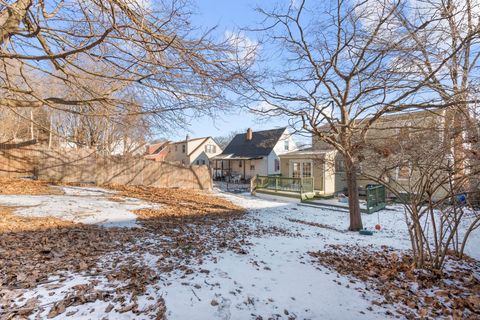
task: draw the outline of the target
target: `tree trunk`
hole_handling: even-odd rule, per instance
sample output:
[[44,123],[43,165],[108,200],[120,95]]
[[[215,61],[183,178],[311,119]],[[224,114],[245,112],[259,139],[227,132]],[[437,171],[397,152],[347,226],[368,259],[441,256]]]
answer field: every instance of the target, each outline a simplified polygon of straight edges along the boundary
[[52,134],[53,127],[52,120],[52,116],[50,116],[49,121],[49,132],[48,145],[48,149],[51,149],[52,145],[53,132]]
[[31,140],[34,140],[35,139],[34,132],[34,119],[33,110],[30,110],[30,128]]
[[347,184],[348,198],[350,218],[350,222],[349,231],[357,231],[362,229],[363,227],[361,216],[359,200],[357,180],[357,168],[353,161],[346,159],[346,164],[345,169]]
[[17,32],[19,27],[21,23],[24,19],[27,14],[27,11],[32,4],[32,0],[19,0],[14,3],[10,5],[10,10],[3,10],[0,14],[0,45],[2,46],[9,40],[11,36]]

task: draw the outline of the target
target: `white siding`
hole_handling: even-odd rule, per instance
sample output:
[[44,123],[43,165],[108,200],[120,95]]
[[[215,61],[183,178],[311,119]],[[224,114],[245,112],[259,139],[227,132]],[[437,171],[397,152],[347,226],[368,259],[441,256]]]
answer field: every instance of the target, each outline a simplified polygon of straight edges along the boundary
[[[267,174],[280,174],[282,170],[275,170],[275,159],[280,160],[278,156],[289,152],[297,150],[296,144],[288,130],[285,131],[275,146],[270,154],[268,155],[266,163],[266,168]],[[288,141],[288,145],[289,147],[287,151],[285,148],[285,141]]]
[[[191,164],[196,164],[197,159],[201,165],[202,164],[202,160],[204,160],[206,165],[209,165],[209,158],[213,157],[221,153],[222,149],[218,145],[213,139],[209,137],[206,141],[204,140],[200,140],[200,142],[195,144],[189,145],[190,161]],[[215,152],[206,153],[206,146],[208,145],[214,145],[216,148]],[[202,143],[202,145],[199,144]]]

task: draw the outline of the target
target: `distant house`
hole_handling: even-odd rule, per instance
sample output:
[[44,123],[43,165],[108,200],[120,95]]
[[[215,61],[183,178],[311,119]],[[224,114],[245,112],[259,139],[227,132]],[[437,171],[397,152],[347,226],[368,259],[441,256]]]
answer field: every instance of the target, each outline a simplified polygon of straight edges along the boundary
[[212,137],[195,138],[191,139],[187,136],[185,140],[174,142],[167,141],[162,143],[152,144],[147,149],[147,154],[144,158],[156,161],[165,161],[177,163],[184,165],[210,165],[210,158],[211,158],[219,154],[222,150]]
[[168,153],[168,146],[170,142],[168,141],[162,141],[164,142],[155,143],[147,146],[146,155],[145,154],[145,159],[156,161],[165,161],[165,159]]
[[245,134],[237,134],[226,147],[223,152],[212,159],[215,168],[214,177],[219,178],[237,176],[242,179],[247,180],[257,175],[272,175],[280,174],[280,162],[279,155],[298,149],[291,135],[286,128],[258,131],[256,132],[249,128]]
[[[358,179],[358,187],[363,190],[368,184],[376,183],[364,177],[364,174],[370,174],[384,163],[391,162],[392,169],[382,178],[388,180],[394,180],[397,185],[408,190],[407,185],[413,173],[411,168],[407,161],[402,161],[406,143],[420,143],[424,146],[428,143],[433,146],[443,144],[442,134],[444,125],[443,116],[430,112],[415,112],[411,113],[400,113],[387,116],[377,121],[368,131],[366,139],[369,148],[363,152],[367,160],[361,163]],[[282,176],[296,178],[313,177],[314,189],[315,193],[320,196],[329,196],[347,191],[344,160],[340,153],[327,144],[316,137],[312,137],[312,147],[280,155]],[[386,154],[390,155],[387,160]],[[395,163],[402,163],[396,166]]]

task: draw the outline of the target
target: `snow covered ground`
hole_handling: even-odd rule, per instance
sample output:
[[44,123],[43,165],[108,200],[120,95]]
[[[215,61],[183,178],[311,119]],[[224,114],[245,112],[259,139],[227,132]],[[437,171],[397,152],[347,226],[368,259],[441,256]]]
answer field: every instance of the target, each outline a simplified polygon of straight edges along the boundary
[[136,222],[137,216],[131,211],[139,209],[155,208],[159,205],[149,203],[135,198],[128,198],[114,199],[116,191],[93,187],[60,187],[64,194],[56,195],[0,195],[0,206],[10,206],[19,207],[15,210],[15,214],[27,217],[42,217],[49,216],[79,223],[92,224],[97,224],[106,227],[141,227]]
[[[262,227],[269,229],[287,231],[263,235],[253,235],[245,239],[250,245],[246,246],[244,252],[212,252],[199,263],[197,258],[189,261],[185,267],[169,272],[162,272],[158,269],[164,259],[153,251],[148,251],[149,246],[167,246],[174,240],[153,234],[147,239],[138,239],[131,247],[142,246],[147,251],[140,254],[131,250],[106,255],[99,264],[99,268],[108,265],[115,269],[115,261],[123,259],[129,263],[132,269],[141,266],[153,271],[155,282],[147,281],[145,291],[134,299],[127,294],[120,299],[95,299],[85,303],[69,306],[54,318],[59,319],[153,319],[164,305],[167,319],[375,319],[394,318],[392,305],[382,306],[372,305],[372,301],[379,299],[378,295],[368,290],[362,282],[354,281],[311,262],[307,252],[322,250],[329,244],[388,246],[399,249],[408,249],[410,245],[401,206],[370,215],[363,214],[362,218],[365,226],[371,230],[378,222],[383,229],[373,236],[362,236],[357,233],[345,232],[348,222],[348,213],[298,205],[297,203],[262,199],[245,194],[234,195],[217,191],[217,195],[229,200],[247,209],[248,213],[245,218],[235,223],[254,229]],[[26,197],[22,199],[10,196],[0,197],[0,204],[14,205],[20,201],[35,207],[18,209],[17,214],[40,216],[44,214],[58,215],[65,218],[78,216],[78,211],[69,208],[78,206],[82,212],[97,212],[99,217],[82,221],[103,221],[104,217],[120,213],[123,221],[129,221],[128,226],[135,222],[128,210],[151,205],[134,199],[128,199],[125,203],[108,200],[109,195],[98,189],[65,188],[65,196]],[[52,278],[50,282],[33,288],[14,290],[10,293],[18,305],[33,298],[41,307],[30,315],[31,319],[44,318],[50,313],[52,305],[70,295],[79,288],[90,288],[85,292],[115,295],[116,290],[124,286],[128,279],[110,279],[104,274],[89,270],[79,273],[67,273],[62,281]],[[469,255],[480,261],[480,239],[477,231],[472,237],[467,249]],[[73,193],[82,196],[73,198]]]

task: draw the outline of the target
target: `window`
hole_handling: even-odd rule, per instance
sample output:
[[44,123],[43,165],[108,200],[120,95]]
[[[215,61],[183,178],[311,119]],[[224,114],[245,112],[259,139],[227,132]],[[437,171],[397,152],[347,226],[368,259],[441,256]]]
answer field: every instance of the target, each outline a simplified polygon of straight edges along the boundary
[[186,151],[186,146],[184,143],[182,146],[182,153],[185,153]]
[[200,161],[198,160],[196,160],[196,165],[199,165],[200,163]]
[[289,150],[289,142],[290,141],[286,140],[284,142],[284,150],[287,151]]
[[216,146],[214,145],[205,145],[205,152],[208,153],[215,153],[216,151]]
[[290,163],[290,176],[294,178],[307,177],[312,177],[312,172],[313,170],[311,161],[294,161]]
[[206,163],[206,161],[204,160],[202,160],[202,165],[205,165]]
[[279,159],[275,159],[274,162],[274,170],[276,171],[280,171],[280,163]]
[[299,178],[300,176],[300,163],[298,162],[293,162],[292,165],[292,177],[295,178]]
[[242,168],[242,161],[239,161],[239,168]]
[[345,172],[345,161],[342,159],[337,159],[335,162],[335,171],[338,172]]
[[255,170],[255,165],[251,164],[250,166],[250,170],[253,171]]
[[302,177],[311,177],[312,175],[312,166],[311,162],[303,162],[302,165]]
[[175,151],[177,151],[177,145],[175,145]]

